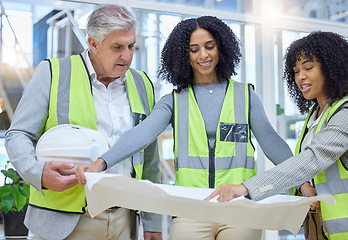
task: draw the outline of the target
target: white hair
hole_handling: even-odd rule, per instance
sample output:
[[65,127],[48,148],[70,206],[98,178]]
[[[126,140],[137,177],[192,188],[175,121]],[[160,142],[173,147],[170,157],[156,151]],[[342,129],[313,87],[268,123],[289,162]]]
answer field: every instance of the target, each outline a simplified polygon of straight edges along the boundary
[[87,36],[91,36],[99,42],[101,43],[104,39],[105,35],[117,30],[123,30],[128,31],[132,29],[135,29],[136,25],[136,21],[133,15],[124,6],[118,5],[112,4],[114,5],[103,5],[97,9],[92,12],[88,18],[87,23]]

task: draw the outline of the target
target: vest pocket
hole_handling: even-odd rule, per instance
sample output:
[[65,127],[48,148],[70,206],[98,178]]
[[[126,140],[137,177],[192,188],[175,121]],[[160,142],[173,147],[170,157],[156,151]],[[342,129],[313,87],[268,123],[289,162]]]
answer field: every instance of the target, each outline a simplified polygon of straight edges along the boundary
[[220,141],[237,142],[248,142],[248,129],[247,124],[229,123],[221,122],[220,125]]
[[134,126],[135,126],[142,122],[146,117],[146,115],[144,114],[137,113],[133,112],[133,116]]

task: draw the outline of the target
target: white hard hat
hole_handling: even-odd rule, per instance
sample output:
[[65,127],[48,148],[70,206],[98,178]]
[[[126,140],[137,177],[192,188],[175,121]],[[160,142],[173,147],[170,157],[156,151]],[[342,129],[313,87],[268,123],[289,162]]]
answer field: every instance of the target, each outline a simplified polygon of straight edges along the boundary
[[[54,127],[45,132],[38,141],[36,148],[37,161],[58,161],[71,162],[75,164],[75,166],[81,164],[88,164],[93,162],[105,152],[108,150],[108,144],[106,139],[102,133],[98,131],[80,126],[71,124],[63,124]],[[75,173],[75,168],[70,170],[62,170],[61,173],[67,175]]]

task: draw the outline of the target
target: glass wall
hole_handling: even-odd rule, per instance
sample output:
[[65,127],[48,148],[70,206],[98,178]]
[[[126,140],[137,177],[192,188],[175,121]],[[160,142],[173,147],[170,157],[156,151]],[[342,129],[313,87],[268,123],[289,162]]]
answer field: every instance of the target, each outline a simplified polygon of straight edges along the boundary
[[289,96],[287,90],[285,83],[283,81],[283,57],[287,48],[293,41],[303,37],[307,35],[307,32],[300,32],[284,30],[280,30],[278,35],[279,41],[275,42],[279,44],[276,48],[281,53],[274,56],[279,56],[278,60],[277,57],[275,62],[279,65],[278,66],[279,73],[277,73],[278,79],[278,95],[278,100],[276,103],[280,105],[281,109],[281,112],[278,112],[278,118],[283,121],[282,125],[283,129],[281,131],[283,132],[282,136],[286,141],[294,152],[299,135],[302,130],[303,122],[305,116],[300,114],[297,108]]
[[249,3],[253,1],[251,0],[151,0],[151,2],[171,3],[181,5],[196,7],[200,7],[214,9],[225,11],[234,12],[243,12],[245,8],[246,5],[248,9],[252,5]]
[[172,91],[172,87],[164,81],[159,81],[157,78],[157,71],[159,66],[160,54],[163,47],[165,41],[169,35],[171,31],[175,26],[183,17],[175,14],[162,13],[158,12],[151,11],[137,10],[132,11],[138,20],[136,51],[134,57],[133,66],[137,68],[145,70],[150,79],[155,83],[156,93],[157,98],[166,94]]
[[337,22],[348,23],[348,0],[280,0],[276,2],[279,13],[285,14],[291,16],[295,16],[308,18],[319,19],[329,21]]

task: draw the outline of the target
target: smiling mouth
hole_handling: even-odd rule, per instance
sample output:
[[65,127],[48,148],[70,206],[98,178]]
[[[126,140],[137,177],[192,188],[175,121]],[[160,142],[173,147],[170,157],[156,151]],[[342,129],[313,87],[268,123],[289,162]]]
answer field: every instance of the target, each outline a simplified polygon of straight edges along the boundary
[[211,61],[203,63],[198,63],[200,66],[205,67],[210,65]]
[[309,88],[310,88],[311,85],[307,84],[309,85],[303,85],[302,84],[301,89],[305,90]]

